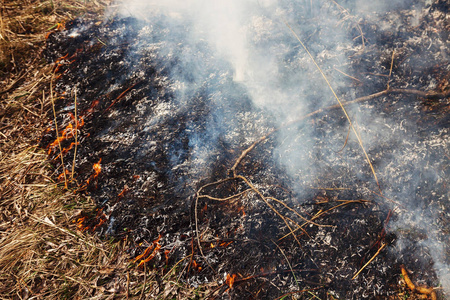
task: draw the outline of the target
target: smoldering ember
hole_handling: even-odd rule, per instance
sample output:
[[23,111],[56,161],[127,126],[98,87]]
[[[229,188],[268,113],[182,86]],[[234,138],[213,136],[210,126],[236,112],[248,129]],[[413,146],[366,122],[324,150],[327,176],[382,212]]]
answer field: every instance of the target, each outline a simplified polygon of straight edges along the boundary
[[48,36],[46,58],[55,64],[53,88],[55,112],[41,143],[47,150],[60,180],[93,197],[99,208],[94,212],[83,212],[77,220],[79,229],[118,239],[127,238],[135,244],[128,252],[136,267],[178,269],[180,281],[195,287],[211,281],[218,285],[209,298],[274,299],[288,295],[297,298],[343,299],[386,298],[398,293],[400,276],[406,277],[410,294],[442,299],[450,294],[450,252],[449,157],[449,5],[447,1],[325,1],[166,1],[130,1],[114,6],[106,19],[73,21]]

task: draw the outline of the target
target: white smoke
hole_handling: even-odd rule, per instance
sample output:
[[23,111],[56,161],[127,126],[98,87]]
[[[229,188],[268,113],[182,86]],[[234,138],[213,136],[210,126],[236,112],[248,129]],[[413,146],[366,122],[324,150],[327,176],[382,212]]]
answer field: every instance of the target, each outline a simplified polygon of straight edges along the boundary
[[[162,14],[177,23],[187,24],[178,34],[190,44],[183,48],[182,65],[189,70],[190,82],[174,74],[180,104],[183,98],[191,96],[209,75],[204,63],[210,59],[222,59],[231,66],[233,80],[244,87],[255,105],[272,113],[278,125],[294,120],[311,111],[335,103],[332,95],[310,58],[306,54],[286,24],[292,27],[305,42],[337,90],[343,87],[342,76],[332,68],[337,67],[343,74],[348,72],[349,59],[344,54],[345,47],[352,44],[352,38],[342,24],[340,15],[335,13],[336,9],[334,1],[218,0],[135,0],[123,2],[119,7],[121,16],[132,16],[150,21],[157,15]],[[307,126],[303,126],[300,133],[281,133],[278,147],[275,154],[302,189],[313,181],[319,172],[312,161],[316,158],[307,155],[318,141],[311,134]],[[401,124],[389,124],[389,117],[373,117],[354,108],[352,115],[362,126],[361,135],[369,153],[384,141],[401,140],[403,135]],[[437,272],[445,289],[450,293],[449,272],[445,260],[443,248],[431,228],[423,228],[429,232],[426,242],[432,252]],[[359,13],[384,13],[394,9],[405,8],[411,3],[401,0],[366,1],[356,0],[351,5]],[[405,171],[407,165],[416,162],[417,149],[409,148],[406,141],[399,144],[400,149],[392,149],[393,156],[404,151],[411,151],[403,156],[415,161],[402,160],[405,166],[399,166],[396,160],[386,162],[388,168],[399,177],[413,175]],[[320,141],[322,147],[326,148],[330,160],[346,161],[347,165],[368,167],[363,158],[356,159],[350,155],[343,157],[330,151],[340,148]],[[200,136],[193,136],[191,147],[198,153],[197,159],[204,165],[211,148]],[[397,191],[395,187],[387,192],[388,196],[397,199],[411,196],[415,192],[409,188]],[[298,26],[300,18],[304,22],[308,18],[315,22],[307,29]],[[197,51],[205,43],[212,52],[206,55]],[[161,47],[162,56],[173,56],[172,49]],[[400,217],[400,221],[392,226],[394,230],[409,221]],[[437,216],[420,216],[420,222],[426,222]],[[211,123],[213,130],[221,131],[219,124]],[[211,101],[222,101],[220,94]],[[319,27],[327,27],[325,31],[315,31]],[[420,2],[416,4],[419,9],[426,3]],[[355,143],[355,138],[350,135],[350,143]],[[385,26],[397,26],[394,21]],[[176,45],[176,37],[169,42]],[[406,214],[419,216],[413,211]],[[177,28],[171,28],[171,32],[176,32]],[[418,23],[417,15],[413,21]],[[215,132],[211,137],[216,138]]]

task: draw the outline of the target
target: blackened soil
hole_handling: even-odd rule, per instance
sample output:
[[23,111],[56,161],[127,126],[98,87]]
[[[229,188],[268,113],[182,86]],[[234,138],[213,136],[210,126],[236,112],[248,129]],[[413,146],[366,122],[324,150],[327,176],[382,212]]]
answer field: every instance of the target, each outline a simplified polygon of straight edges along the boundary
[[[294,187],[297,179],[287,175],[286,168],[272,154],[281,135],[276,135],[256,147],[237,168],[261,193],[262,197],[240,177],[206,187],[200,193],[223,201],[198,196],[197,192],[203,185],[227,178],[231,167],[244,149],[275,126],[271,113],[254,106],[244,87],[233,81],[229,65],[209,53],[206,45],[183,45],[183,24],[167,30],[162,17],[148,23],[131,18],[115,19],[103,22],[76,20],[67,24],[65,31],[52,33],[47,41],[46,60],[56,63],[57,116],[60,133],[73,119],[76,99],[77,115],[85,121],[77,133],[76,180],[79,188],[94,198],[107,222],[95,228],[101,235],[119,238],[127,236],[135,242],[130,256],[138,256],[159,237],[160,250],[149,264],[154,267],[172,266],[192,253],[179,267],[187,267],[182,279],[195,286],[212,280],[224,286],[216,292],[238,299],[273,299],[288,293],[308,290],[323,300],[331,296],[344,299],[387,297],[397,292],[400,264],[407,264],[431,287],[439,284],[436,272],[427,266],[433,265],[430,249],[422,243],[427,234],[408,229],[386,232],[386,226],[401,219],[390,209],[396,205],[377,194],[370,171],[365,171],[358,177],[345,176],[360,155],[357,143],[347,145],[351,157],[346,164],[332,165],[330,152],[314,150],[309,154],[317,170],[314,186],[301,193]],[[356,93],[364,95],[384,89],[386,83],[373,77],[390,69],[392,49],[401,45],[390,85],[400,88],[407,83],[417,89],[427,90],[433,77],[441,91],[448,89],[448,64],[436,55],[438,48],[423,52],[423,47],[410,41],[431,21],[424,18],[418,27],[409,27],[400,34],[378,28],[368,20],[360,24],[368,39],[365,51],[353,57],[352,67],[365,86],[355,85]],[[397,95],[359,109],[363,111],[369,109],[383,116],[388,115],[419,136],[439,135],[448,125],[448,99],[419,99],[415,96]],[[289,130],[301,131],[304,125],[313,129],[315,146],[320,147],[332,139],[335,131],[346,132],[348,126],[340,111],[335,111]],[[415,199],[420,199],[424,210],[442,200],[438,198],[426,199],[429,191],[445,189],[445,182],[427,187],[426,181],[406,182],[398,177],[379,176],[382,187],[391,192],[401,184],[418,184]],[[391,151],[396,146],[375,135],[381,143],[369,153],[381,175],[392,171],[384,162],[395,159]],[[200,75],[184,70],[184,61],[178,53],[190,52],[205,56],[205,77],[200,86],[195,77]],[[54,126],[50,125],[42,140],[58,173],[62,172],[58,148],[48,146],[56,139]],[[356,279],[351,278],[384,244],[388,245]],[[413,64],[420,57],[433,61],[433,67],[414,68]],[[65,169],[70,170],[74,147],[64,155]],[[235,284],[231,290],[225,282],[227,274],[237,274]],[[430,151],[426,154],[441,166],[442,153]],[[449,8],[439,1],[429,11],[443,11]],[[68,150],[75,137],[70,136],[60,144]],[[180,90],[179,83],[191,82],[195,87]],[[343,181],[346,189],[324,189],[320,187],[338,186]],[[101,171],[96,177],[93,165],[100,163]],[[172,39],[171,30],[180,33]],[[444,211],[441,222],[445,223],[447,216]],[[314,218],[314,225],[304,220]],[[274,210],[285,217],[284,222]],[[85,226],[96,227],[92,221]],[[294,222],[303,226],[299,230]],[[448,175],[448,167],[442,171]]]

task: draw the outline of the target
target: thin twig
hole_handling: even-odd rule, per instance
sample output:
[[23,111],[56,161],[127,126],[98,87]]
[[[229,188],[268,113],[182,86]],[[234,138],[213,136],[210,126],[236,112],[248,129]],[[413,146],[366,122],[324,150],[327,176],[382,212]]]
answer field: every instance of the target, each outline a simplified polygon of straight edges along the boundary
[[[254,142],[247,148],[242,151],[240,155],[236,160],[234,164],[230,169],[230,171],[235,177],[237,168],[245,157],[259,144],[263,142],[270,137],[270,136],[284,128],[288,128],[292,125],[319,114],[337,109],[342,107],[338,104],[319,109],[301,117],[289,122],[284,124],[277,128],[274,128]],[[428,99],[434,99],[445,98],[450,96],[450,89],[444,92],[428,91],[426,92],[418,90],[412,89],[394,89],[390,88],[370,95],[359,97],[353,100],[345,101],[341,102],[343,106],[348,106],[348,105],[367,101],[391,94],[409,94],[414,95]]]
[[272,240],[272,243],[279,249],[286,261],[290,269],[295,281],[297,284],[297,286],[300,286],[298,281],[296,277],[292,267],[289,261],[289,260],[285,254],[281,247],[279,247],[279,245]]
[[50,98],[51,100],[54,117],[55,127],[56,134],[56,138],[58,142],[59,150],[60,150],[61,162],[63,171],[65,183],[65,187],[67,190],[68,186],[66,172],[65,166],[64,165],[64,161],[63,159],[61,142],[59,138],[59,134],[58,129],[57,120],[55,107],[53,95],[53,80],[54,76],[52,76],[50,83]]
[[381,251],[381,250],[385,248],[386,244],[384,243],[383,242],[381,246],[378,250],[370,260],[352,277],[352,280],[356,279],[361,272],[376,258]]
[[390,82],[392,73],[394,58],[395,54],[395,50],[394,48],[392,55],[390,69],[388,79],[387,86],[387,90],[391,89],[390,88]]
[[351,127],[357,138],[359,144],[362,150],[371,169],[375,180],[379,188],[381,194],[381,188],[374,168],[367,153],[360,137],[357,135],[356,130],[351,119],[350,118],[343,104],[340,99],[337,95],[327,77],[314,58],[307,48],[293,29],[285,20],[284,22],[299,42],[314,64],[320,73],[327,84],[330,90],[338,102]]
[[139,299],[140,300],[143,298],[144,293],[147,279],[146,266],[146,262],[144,262],[144,278],[143,287],[141,291],[141,293]]
[[[370,202],[366,200],[346,200],[346,201],[327,210],[323,211],[321,210],[314,216],[309,220],[311,222],[317,219],[323,215],[339,207],[352,203],[359,203]],[[281,240],[288,237],[290,235],[294,233],[299,229],[301,229],[309,223],[310,222],[304,222],[300,227],[302,228],[298,228],[282,237],[278,240]],[[326,225],[321,225],[324,226]]]
[[77,147],[78,141],[77,143],[78,129],[78,125],[77,106],[77,90],[75,89],[74,105],[75,121],[75,143],[74,156],[72,165],[71,180],[70,180],[72,183],[74,176],[75,166],[77,151]]

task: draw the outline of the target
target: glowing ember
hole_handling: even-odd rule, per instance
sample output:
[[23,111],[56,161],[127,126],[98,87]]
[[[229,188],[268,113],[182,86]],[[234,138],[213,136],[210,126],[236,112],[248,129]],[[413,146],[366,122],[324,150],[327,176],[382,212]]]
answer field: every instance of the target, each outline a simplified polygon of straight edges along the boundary
[[103,209],[98,209],[97,211],[97,215],[95,219],[96,219],[97,223],[93,228],[92,231],[94,231],[99,227],[104,224],[107,220],[107,218],[105,214],[103,213]]
[[244,206],[243,208],[242,206],[238,208],[238,212],[242,212],[242,216],[244,217],[246,215],[244,210]]
[[100,175],[101,170],[101,166],[100,164],[102,159],[100,158],[97,164],[96,162],[93,166],[94,172],[95,170],[94,178],[98,177],[99,173]]
[[69,174],[69,172],[66,168],[65,172],[62,172],[57,178],[58,181],[60,181],[64,180],[65,175]]
[[233,241],[229,241],[231,242],[223,242],[218,245],[221,247],[226,247],[233,243]]
[[201,264],[198,264],[194,259],[192,262],[193,267],[199,271],[203,270],[201,269],[203,268],[199,265]]
[[235,279],[237,275],[235,274],[231,275],[231,276],[228,274],[227,273],[226,284],[229,286],[230,290],[233,286],[235,281]]
[[165,250],[164,252],[165,256],[165,260],[167,266],[168,265],[169,255],[171,251],[170,250]]
[[126,184],[122,191],[118,194],[118,198],[122,198],[124,195],[128,190],[129,189],[127,185]]

